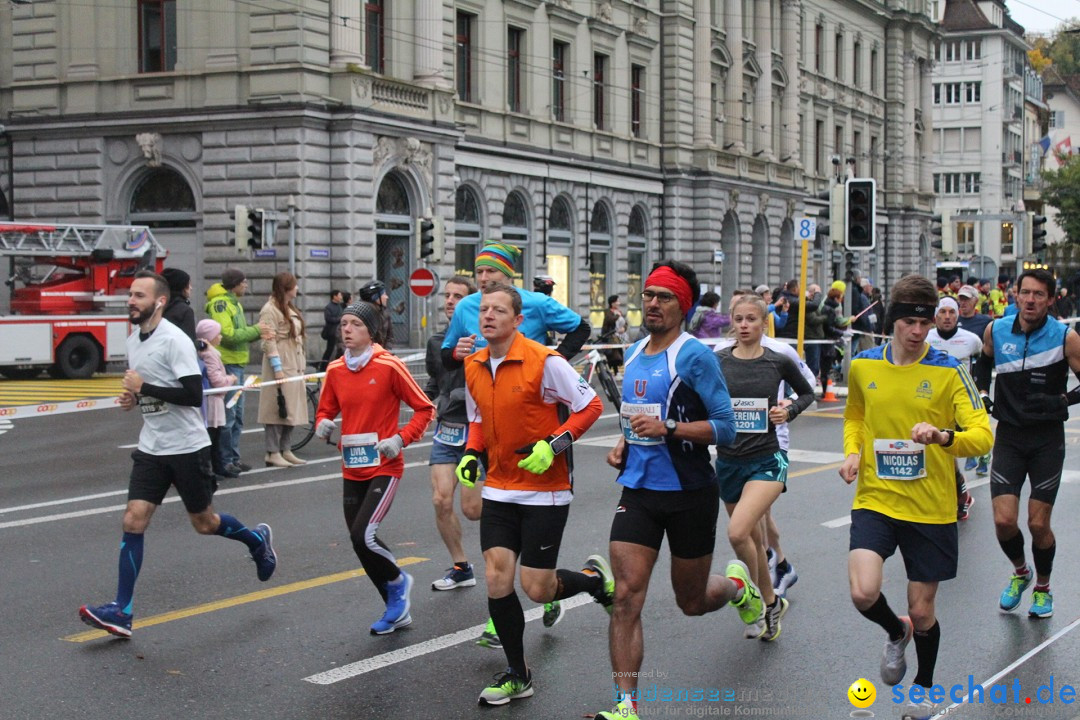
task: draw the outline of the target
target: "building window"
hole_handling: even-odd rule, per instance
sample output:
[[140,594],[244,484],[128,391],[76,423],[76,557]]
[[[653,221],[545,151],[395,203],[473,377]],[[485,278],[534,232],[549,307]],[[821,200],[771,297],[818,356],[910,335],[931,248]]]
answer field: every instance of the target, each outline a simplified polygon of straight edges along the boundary
[[385,20],[386,0],[370,0],[364,4],[365,12],[365,36],[366,40],[365,57],[366,62],[371,69],[378,73],[385,73]]
[[822,63],[823,41],[824,27],[820,24],[815,25],[814,44],[814,52],[815,70],[820,73],[822,70]]
[[964,193],[978,193],[980,189],[981,173],[976,172],[974,173],[964,173]]
[[861,45],[858,41],[853,44],[852,84],[854,87],[858,88],[861,83]]
[[1000,251],[1002,255],[1010,255],[1014,254],[1014,224],[1010,222],[1003,222],[1001,226],[1001,236]]
[[844,42],[842,33],[836,33],[835,38],[834,74],[834,75],[837,80],[843,80],[843,48]]
[[824,147],[824,122],[818,119],[815,123],[815,144],[814,149],[815,157],[814,161],[816,175],[823,175],[823,169],[825,164],[824,159],[825,148]]
[[956,231],[955,235],[956,241],[956,250],[958,254],[964,255],[973,254],[975,247],[975,224],[971,222],[958,222],[956,225]]
[[1056,128],[1060,129],[1065,127],[1065,110],[1056,110],[1050,112],[1049,128]]
[[600,53],[595,53],[593,65],[593,108],[594,124],[597,129],[606,129],[605,104],[605,77],[607,66],[608,56]]
[[981,59],[981,40],[973,40],[966,43],[967,50],[966,57],[967,60],[977,60]]
[[628,245],[625,304],[627,321],[630,326],[639,326],[642,320],[641,293],[645,270],[645,262],[647,242],[647,219],[646,212],[642,206],[638,205],[633,208],[630,215],[628,226]]
[[525,31],[520,28],[508,28],[507,45],[507,89],[508,109],[512,112],[521,112],[522,91],[521,84],[524,41]]
[[456,88],[459,99],[464,102],[473,102],[473,84],[472,45],[473,29],[476,16],[468,13],[458,12],[456,18]]
[[933,87],[933,104],[937,105],[941,104],[941,84],[935,82],[932,87]]
[[630,109],[631,121],[631,132],[634,137],[640,138],[644,137],[643,116],[643,99],[645,68],[640,65],[631,65]]
[[981,82],[971,82],[969,83],[965,83],[966,89],[966,94],[965,98],[967,103],[975,103],[981,101]]
[[138,6],[139,28],[139,50],[140,54],[139,73],[150,73],[171,71],[175,69],[177,57],[176,38],[176,0],[139,0]]
[[947,83],[943,85],[944,91],[944,104],[959,104],[961,101],[961,93],[962,83]]
[[870,53],[870,88],[871,92],[876,92],[878,88],[878,53],[876,49],[872,49]]
[[612,218],[607,206],[602,202],[597,202],[594,206],[590,223],[589,246],[590,302],[590,322],[595,327],[602,326],[603,314],[607,306],[606,301],[609,291],[610,266],[612,239]]
[[839,125],[834,127],[834,153],[842,157],[843,159],[844,153],[844,127]]
[[475,190],[467,186],[459,186],[455,196],[455,223],[454,227],[455,245],[455,273],[473,278],[475,269],[475,259],[482,235],[480,202]]
[[[527,209],[526,200],[520,192],[514,191],[507,196],[504,206],[502,220],[502,238],[503,242],[514,245],[524,250],[529,246],[530,236],[530,214]],[[524,269],[524,265],[515,271],[513,284],[523,288]],[[522,254],[527,255],[527,251]]]
[[194,214],[197,210],[193,192],[185,179],[175,170],[165,167],[150,169],[138,183],[131,197],[128,209],[130,220],[154,228],[196,227],[196,221]]
[[956,62],[961,60],[961,49],[962,43],[959,41],[952,41],[945,43],[945,62]]
[[552,116],[555,121],[565,122],[565,72],[569,54],[569,45],[563,42],[555,41],[553,44],[552,65]]

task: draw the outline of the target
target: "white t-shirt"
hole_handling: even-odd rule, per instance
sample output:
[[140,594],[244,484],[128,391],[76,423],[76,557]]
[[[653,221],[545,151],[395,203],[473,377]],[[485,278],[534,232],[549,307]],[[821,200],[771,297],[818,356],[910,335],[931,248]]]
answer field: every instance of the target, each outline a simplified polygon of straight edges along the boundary
[[[162,387],[181,388],[180,377],[201,375],[194,344],[184,332],[163,318],[148,339],[141,340],[138,328],[128,337],[126,343],[129,367],[139,373],[145,383]],[[142,413],[143,425],[137,449],[152,455],[174,455],[191,453],[211,444],[203,419],[200,407],[177,405],[146,396],[140,396],[137,408]]]
[[[593,389],[561,355],[546,357],[541,385],[542,400],[549,405],[561,403],[575,413],[585,409],[596,395]],[[495,501],[529,505],[568,505],[572,499],[572,491],[568,490],[554,492],[546,491],[519,491],[491,488],[485,484],[481,494],[483,498]],[[482,418],[474,400],[466,387],[466,408],[469,421],[480,423]],[[503,358],[489,358],[493,376]]]
[[940,337],[937,328],[932,328],[927,335],[926,341],[933,347],[950,355],[962,361],[968,361],[968,366],[970,370],[970,361],[980,353],[982,348],[982,342],[978,335],[962,328],[958,328],[953,336],[947,339]]

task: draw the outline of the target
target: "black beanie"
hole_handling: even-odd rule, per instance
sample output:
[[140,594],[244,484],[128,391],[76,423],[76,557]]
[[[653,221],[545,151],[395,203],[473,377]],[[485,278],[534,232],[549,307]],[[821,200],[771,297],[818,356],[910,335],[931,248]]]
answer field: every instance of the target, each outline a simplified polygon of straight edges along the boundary
[[368,330],[373,342],[377,342],[378,335],[377,334],[382,324],[381,317],[381,313],[378,307],[371,303],[364,301],[355,301],[344,309],[343,315],[352,315],[357,317],[364,323]]
[[168,284],[171,294],[175,296],[178,295],[188,288],[190,284],[190,275],[181,269],[173,267],[163,269],[161,274]]

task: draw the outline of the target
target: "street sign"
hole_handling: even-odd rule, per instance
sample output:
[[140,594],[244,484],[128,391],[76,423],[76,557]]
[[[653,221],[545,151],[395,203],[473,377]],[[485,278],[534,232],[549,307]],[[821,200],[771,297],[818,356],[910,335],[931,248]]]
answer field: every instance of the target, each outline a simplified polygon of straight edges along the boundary
[[725,255],[723,250],[714,250],[714,263],[723,263],[725,259]]
[[329,249],[311,248],[310,251],[310,258],[316,258],[325,259],[330,257],[330,253]]
[[254,255],[257,258],[277,258],[277,253],[276,249],[270,248],[264,248],[255,250]]
[[420,297],[426,297],[433,294],[437,289],[439,280],[436,274],[431,270],[427,268],[418,268],[412,272],[409,278],[409,288],[412,293]]
[[814,240],[816,236],[817,226],[817,217],[803,216],[796,221],[796,238],[801,241],[806,240]]

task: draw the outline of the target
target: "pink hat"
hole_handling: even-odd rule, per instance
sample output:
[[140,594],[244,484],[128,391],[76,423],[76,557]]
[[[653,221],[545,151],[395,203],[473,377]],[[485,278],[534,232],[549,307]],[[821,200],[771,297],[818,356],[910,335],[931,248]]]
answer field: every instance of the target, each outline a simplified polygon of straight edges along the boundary
[[208,341],[212,340],[221,333],[221,324],[212,319],[204,319],[199,321],[196,327],[196,337]]

